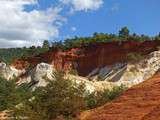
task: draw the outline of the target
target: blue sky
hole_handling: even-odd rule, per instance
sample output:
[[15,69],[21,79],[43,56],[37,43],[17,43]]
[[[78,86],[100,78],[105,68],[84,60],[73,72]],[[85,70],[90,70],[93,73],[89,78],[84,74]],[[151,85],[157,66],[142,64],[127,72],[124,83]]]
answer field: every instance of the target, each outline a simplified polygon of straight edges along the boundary
[[[158,0],[104,0],[104,2],[102,6],[98,9],[93,11],[83,12],[85,11],[79,11],[72,14],[68,14],[68,11],[62,11],[62,14],[67,17],[67,22],[60,28],[60,32],[59,39],[64,39],[65,37],[80,36],[88,36],[92,35],[92,33],[96,32],[113,33],[117,33],[120,28],[124,26],[128,26],[128,27],[132,33],[134,32],[140,34],[146,34],[152,36],[158,34],[160,31],[160,13],[159,15],[160,9],[160,1]],[[50,7],[51,5],[55,5],[58,3],[53,1],[56,1],[54,0],[39,0],[40,2],[41,9],[46,9],[46,7]],[[72,30],[72,28],[76,28],[76,30]]]
[[160,31],[160,13],[159,15],[160,7],[160,0],[19,0],[5,1],[1,0],[0,3],[0,47],[16,47],[36,45],[41,45],[44,39],[55,40],[63,40],[69,37],[80,36],[91,36],[94,32],[113,33],[118,33],[119,29],[125,26],[129,28],[131,33],[145,34],[151,36],[157,35]]
[[[65,34],[73,35],[71,34],[83,36],[90,35],[94,32],[116,33],[120,28],[124,26],[128,26],[131,31],[131,32],[135,32],[141,34],[155,35],[156,34],[160,31],[160,9],[159,4],[160,6],[160,1],[158,0],[110,0],[106,0],[103,6],[99,10],[91,12],[85,13],[81,12],[69,17],[67,25],[64,26],[61,32],[62,36],[67,35]],[[72,26],[76,26],[77,30],[77,31],[73,33],[68,29]],[[111,9],[115,6],[117,6],[117,8],[115,9]]]

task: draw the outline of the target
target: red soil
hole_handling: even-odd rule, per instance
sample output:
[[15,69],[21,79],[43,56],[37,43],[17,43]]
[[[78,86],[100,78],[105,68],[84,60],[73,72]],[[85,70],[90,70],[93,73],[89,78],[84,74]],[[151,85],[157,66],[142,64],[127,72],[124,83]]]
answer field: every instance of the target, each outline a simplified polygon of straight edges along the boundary
[[[49,63],[54,65],[56,69],[61,70],[69,70],[70,68],[74,68],[78,71],[79,75],[85,76],[89,73],[94,69],[98,67],[103,67],[107,65],[113,64],[117,62],[125,62],[127,61],[127,57],[126,57],[128,53],[137,52],[135,53],[147,54],[156,50],[159,45],[160,47],[160,41],[146,41],[144,42],[122,42],[120,45],[120,42],[97,43],[93,43],[85,47],[78,48],[74,48],[68,51],[63,52],[61,51],[50,51],[44,54],[41,54],[37,56],[26,58],[28,59],[22,59],[18,60],[13,63],[14,66],[19,69],[26,68],[28,64],[35,65],[41,62],[44,62]],[[78,50],[83,52],[81,54],[77,54]]]
[[109,103],[99,108],[92,110],[88,112],[84,112],[81,116],[81,120],[160,120],[160,73],[159,73],[149,80],[142,83],[138,85],[133,87],[127,91],[125,92],[118,98],[111,103]]

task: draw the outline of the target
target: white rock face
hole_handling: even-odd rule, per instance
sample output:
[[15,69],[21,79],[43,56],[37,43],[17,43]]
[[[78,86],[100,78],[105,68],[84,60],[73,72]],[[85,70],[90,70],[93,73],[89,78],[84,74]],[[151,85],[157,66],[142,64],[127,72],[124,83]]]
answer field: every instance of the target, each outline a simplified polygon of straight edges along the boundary
[[104,82],[103,83],[104,85],[106,80],[107,84],[109,83],[119,85],[123,84],[128,86],[129,87],[144,81],[152,77],[160,68],[160,51],[156,51],[148,55],[145,59],[138,62],[134,64],[130,64],[120,63],[110,66],[105,66],[107,67],[97,69],[92,71],[88,76],[89,78],[94,80],[95,81],[99,80]]
[[39,64],[33,69],[28,72],[28,75],[27,75],[19,80],[19,84],[25,83],[29,83],[33,85],[33,87],[45,86],[47,85],[47,81],[45,80],[50,79],[48,80],[54,79],[54,74],[55,70],[52,65],[50,65],[46,63],[41,63]]
[[[113,86],[122,85],[122,84],[127,86],[130,87],[134,85],[142,82],[152,77],[160,68],[160,51],[155,51],[147,56],[145,59],[138,62],[134,64],[120,63],[115,64],[110,66],[106,66],[102,68],[97,68],[90,73],[87,77],[83,77],[71,75],[66,75],[66,77],[79,84],[84,83],[87,91],[92,92],[102,90],[105,88],[111,89]],[[54,74],[56,71],[53,66],[45,63],[39,63],[35,68],[30,70],[26,72],[25,76],[19,78],[19,84],[25,83],[29,83],[33,88],[35,88],[39,86],[46,86],[48,82],[47,83],[46,78],[52,80],[56,80]],[[4,63],[0,63],[0,75],[8,80],[21,75],[25,71],[20,71],[16,69],[13,67],[8,66]]]
[[1,77],[7,80],[14,79],[15,77],[19,77],[25,70],[18,70],[12,66],[9,66],[2,62],[1,64],[0,62],[0,77]]

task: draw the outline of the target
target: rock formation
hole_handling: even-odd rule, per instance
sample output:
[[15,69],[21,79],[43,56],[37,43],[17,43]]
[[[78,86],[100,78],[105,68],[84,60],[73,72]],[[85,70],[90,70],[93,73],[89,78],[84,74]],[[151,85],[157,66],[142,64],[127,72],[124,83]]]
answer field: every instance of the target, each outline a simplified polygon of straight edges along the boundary
[[31,85],[31,87],[33,87],[46,86],[47,84],[47,79],[50,80],[54,80],[55,78],[54,76],[55,70],[53,66],[46,63],[41,63],[37,65],[37,66],[30,70],[26,72],[26,73],[19,77],[19,79],[18,84],[27,83]]
[[[146,56],[146,58],[135,63],[118,63],[111,65],[106,66],[101,68],[97,68],[92,71],[88,76],[88,78],[86,77],[70,75],[67,74],[71,80],[73,80],[77,82],[77,83],[81,82],[85,83],[86,87],[87,90],[91,92],[98,90],[102,90],[106,88],[111,88],[114,86],[120,85],[122,84],[127,86],[130,87],[141,82],[150,78],[160,69],[160,51],[155,51]],[[1,77],[3,77],[7,80],[15,78],[13,77],[18,77],[19,81],[18,83],[20,84],[24,83],[28,83],[34,86],[34,87],[39,86],[45,86],[47,83],[45,79],[54,79],[54,74],[56,70],[53,65],[50,65],[46,63],[42,63],[38,64],[34,67],[32,69],[24,70],[19,70],[11,66],[11,67],[6,65],[5,63],[1,63],[0,66],[0,71]]]
[[[28,58],[24,60],[17,60],[12,66],[8,66],[4,63],[0,63],[0,71],[1,77],[8,79],[12,79],[16,76],[19,80],[18,83],[20,84],[24,83],[28,83],[35,87],[38,86],[44,86],[47,84],[45,79],[54,79],[54,73],[59,70],[64,70],[66,71],[73,68],[77,70],[80,76],[77,76],[66,74],[69,78],[77,82],[78,83],[83,81],[86,85],[86,89],[90,91],[102,90],[105,88],[111,88],[115,86],[123,84],[129,87],[144,81],[152,77],[160,68],[160,50],[158,50],[158,46],[160,45],[160,41],[146,41],[144,42],[124,42],[120,45],[119,42],[101,43],[92,44],[86,47],[84,46],[81,48],[74,48],[68,51],[62,52],[64,51],[50,51],[44,54],[33,57]],[[130,53],[134,53],[134,52],[145,56],[144,58],[138,61],[131,63],[127,61],[127,54]],[[26,68],[29,64],[33,66],[30,68]],[[81,54],[77,54],[77,51],[81,51]],[[25,70],[21,69],[25,67]]]
[[1,64],[0,62],[0,75],[1,77],[6,79],[7,80],[13,79],[20,76],[21,74],[25,72],[25,70],[19,70],[17,69],[13,66],[6,65],[6,64],[2,62]]
[[58,70],[62,70],[66,71],[70,69],[71,68],[73,68],[77,70],[79,75],[82,76],[87,76],[92,71],[97,68],[101,68],[106,66],[109,65],[113,65],[117,63],[123,63],[127,62],[127,55],[130,53],[138,53],[144,55],[146,55],[157,50],[158,46],[160,46],[160,41],[155,41],[135,42],[131,42],[125,41],[127,42],[121,42],[121,44],[118,42],[97,43],[93,43],[86,46],[83,46],[79,48],[74,48],[70,50],[66,51],[57,51],[53,50],[46,53],[24,59],[20,59],[16,60],[13,64],[17,69],[21,69],[25,68],[30,65],[35,66],[40,63],[44,62],[45,63],[52,64]]
[[118,63],[113,65],[102,67],[104,68],[97,68],[91,72],[88,76],[89,78],[97,81],[99,78],[102,81],[107,81],[119,84],[127,84],[133,86],[131,85],[137,84],[143,81],[152,77],[160,68],[160,51],[155,51],[146,56],[146,58],[139,61],[135,63]]

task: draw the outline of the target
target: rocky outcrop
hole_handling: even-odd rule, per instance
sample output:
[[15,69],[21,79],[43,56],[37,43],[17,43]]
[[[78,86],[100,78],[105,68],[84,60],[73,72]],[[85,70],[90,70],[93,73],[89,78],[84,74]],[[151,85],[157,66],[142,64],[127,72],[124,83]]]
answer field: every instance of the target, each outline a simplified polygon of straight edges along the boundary
[[[143,81],[151,77],[159,70],[160,66],[160,51],[157,51],[160,45],[160,41],[146,41],[144,42],[121,42],[95,43],[85,46],[80,47],[82,48],[74,48],[70,50],[66,51],[50,51],[46,53],[35,56],[30,57],[23,60],[18,60],[13,64],[16,68],[3,65],[0,70],[3,75],[1,75],[8,78],[6,79],[10,79],[14,76],[18,76],[20,75],[19,79],[19,83],[27,82],[35,85],[36,86],[44,86],[47,84],[43,77],[46,77],[50,79],[54,78],[54,72],[60,70],[66,71],[73,68],[77,70],[79,75],[83,76],[77,76],[69,75],[75,81],[82,81],[86,83],[87,88],[91,91],[98,90],[102,90],[105,88],[113,88],[111,86],[124,84],[130,87]],[[146,58],[136,62],[137,63],[128,63],[127,56],[130,53],[137,53],[142,55],[147,56]],[[29,68],[25,69],[25,73],[19,75],[23,70],[20,69],[25,68],[31,65],[33,69]]]
[[[139,61],[135,63],[117,63],[112,65],[108,65],[104,67],[95,69],[86,77],[72,75],[66,74],[66,78],[67,77],[72,80],[79,84],[79,83],[83,82],[85,84],[86,88],[87,91],[92,92],[106,89],[112,89],[112,87],[122,85],[122,84],[128,86],[126,87],[130,87],[150,78],[160,69],[160,51],[155,51],[146,56],[146,58]],[[41,63],[36,66],[31,69],[30,69],[23,74],[19,77],[19,84],[26,83],[30,84],[33,88],[40,86],[46,86],[47,82],[46,79],[55,80],[55,78],[54,73],[57,71],[54,66],[46,63]],[[9,77],[6,79],[12,79],[14,75],[19,76],[20,74],[17,69],[2,64],[1,66],[2,66],[0,70],[4,77]]]
[[19,80],[18,84],[26,83],[30,84],[31,87],[36,88],[34,87],[46,86],[48,82],[46,81],[49,80],[53,80],[55,79],[54,72],[55,74],[55,70],[53,66],[46,63],[41,63],[39,64],[34,68],[30,70],[22,76],[19,78]]
[[109,66],[106,66],[102,68],[97,68],[91,72],[88,76],[90,79],[95,80],[105,81],[112,82],[116,84],[124,84],[128,86],[133,86],[131,85],[137,84],[152,77],[160,68],[160,51],[155,51],[151,53],[144,59],[139,61],[140,62],[132,63],[121,63]]
[[18,77],[26,71],[24,70],[19,70],[17,69],[13,66],[6,65],[5,63],[1,62],[0,65],[0,77],[5,79],[8,80],[13,79]]
[[119,63],[124,63],[128,62],[128,60],[127,55],[131,53],[137,53],[143,55],[148,55],[148,54],[157,50],[158,46],[160,46],[160,41],[147,41],[143,42],[123,42],[121,43],[117,42],[101,43],[97,43],[87,46],[84,51],[83,55],[76,60],[76,67],[78,71],[79,75],[86,76],[92,71],[97,68],[101,68],[106,66],[109,65],[113,65]]

